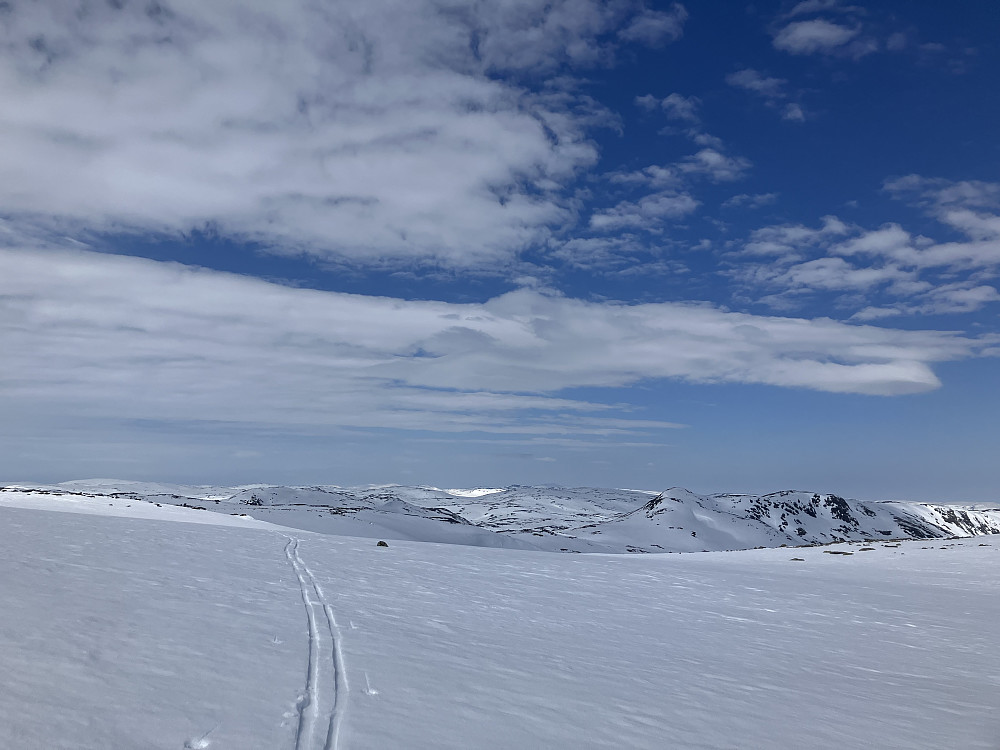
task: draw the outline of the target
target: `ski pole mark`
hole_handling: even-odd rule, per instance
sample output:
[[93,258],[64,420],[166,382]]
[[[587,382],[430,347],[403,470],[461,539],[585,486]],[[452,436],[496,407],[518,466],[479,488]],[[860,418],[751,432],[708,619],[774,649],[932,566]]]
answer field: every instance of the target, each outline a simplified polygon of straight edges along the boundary
[[210,747],[212,743],[208,738],[210,734],[211,734],[221,726],[221,722],[211,729],[199,737],[187,740],[184,745],[185,750],[204,750]]
[[366,687],[364,691],[366,695],[373,696],[379,695],[379,691],[373,688],[370,683],[368,673],[364,672]]
[[305,692],[297,702],[298,725],[294,750],[337,750],[343,711],[343,705],[348,689],[338,626],[332,608],[327,602],[322,588],[299,554],[299,538],[289,537],[284,551],[297,577],[308,624],[308,656]]

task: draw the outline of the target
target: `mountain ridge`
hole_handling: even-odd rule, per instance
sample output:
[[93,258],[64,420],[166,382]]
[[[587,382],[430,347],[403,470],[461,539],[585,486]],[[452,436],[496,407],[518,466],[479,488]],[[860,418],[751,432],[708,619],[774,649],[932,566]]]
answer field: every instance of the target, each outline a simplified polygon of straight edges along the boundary
[[784,490],[758,495],[750,493],[698,494],[676,486],[660,492],[603,488],[512,485],[504,488],[444,489],[393,484],[358,487],[249,484],[231,487],[180,485],[101,479],[77,480],[56,485],[22,484],[0,487],[0,493],[15,492],[89,498],[125,498],[140,502],[173,505],[250,517],[285,526],[336,535],[565,552],[640,553],[716,551],[896,539],[920,539],[975,536],[1000,533],[1000,504],[956,504],[897,501],[862,501],[814,491]]

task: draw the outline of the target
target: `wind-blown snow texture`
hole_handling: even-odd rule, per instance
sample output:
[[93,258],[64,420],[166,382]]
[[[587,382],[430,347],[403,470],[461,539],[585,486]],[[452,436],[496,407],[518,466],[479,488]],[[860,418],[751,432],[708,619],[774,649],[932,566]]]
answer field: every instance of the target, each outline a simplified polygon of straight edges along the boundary
[[863,502],[815,492],[785,491],[766,495],[724,494],[701,496],[677,487],[663,492],[585,488],[521,487],[442,490],[428,487],[382,486],[364,488],[253,486],[231,488],[176,486],[92,479],[47,487],[24,485],[0,487],[0,496],[7,493],[75,500],[88,499],[193,507],[227,514],[243,515],[293,528],[347,536],[565,552],[700,552],[884,539],[960,537],[1000,533],[1000,506],[986,507],[897,502]]
[[[219,513],[104,496],[0,492],[0,747],[61,749],[164,748],[343,750],[510,748],[860,748],[996,748],[1000,732],[995,700],[1000,688],[1000,651],[996,647],[996,623],[1000,621],[1000,546],[991,538],[876,543],[686,555],[545,555],[517,550],[393,541],[384,549],[371,540],[293,530]],[[647,497],[649,508],[617,512],[601,524],[622,526],[726,511]],[[820,499],[816,521],[854,527]],[[610,504],[616,496],[593,493],[591,511]],[[782,502],[811,503],[811,496],[785,495]]]

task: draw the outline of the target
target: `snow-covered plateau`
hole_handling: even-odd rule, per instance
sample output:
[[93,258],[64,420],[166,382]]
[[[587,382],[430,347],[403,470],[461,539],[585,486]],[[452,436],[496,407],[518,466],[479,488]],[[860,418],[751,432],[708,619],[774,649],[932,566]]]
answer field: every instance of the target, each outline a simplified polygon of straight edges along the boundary
[[[0,490],[0,747],[17,749],[348,748],[1000,748],[1000,651],[995,642],[1000,609],[1000,512],[995,507],[861,502],[813,492],[702,496],[687,492],[515,487],[469,490],[404,487],[187,487],[97,480],[50,486],[15,484]],[[598,553],[696,551],[702,554],[542,554],[561,551]]]

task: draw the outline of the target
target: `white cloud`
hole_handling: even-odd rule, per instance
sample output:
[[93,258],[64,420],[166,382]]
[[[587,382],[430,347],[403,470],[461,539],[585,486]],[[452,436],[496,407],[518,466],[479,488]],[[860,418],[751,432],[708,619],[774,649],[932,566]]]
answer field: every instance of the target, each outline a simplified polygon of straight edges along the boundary
[[795,122],[803,122],[806,118],[805,111],[801,104],[794,102],[786,102],[788,95],[786,90],[787,80],[766,75],[752,68],[746,68],[735,71],[726,76],[726,81],[729,85],[749,92],[762,98],[767,106],[774,108],[780,107],[782,119]]
[[973,312],[990,303],[1000,302],[1000,292],[994,287],[987,285],[976,285],[966,282],[958,282],[937,287],[929,296],[924,311],[938,314],[949,313]]
[[220,421],[278,427],[345,427],[560,436],[639,435],[677,425],[630,414],[628,408],[561,397],[562,389],[584,387],[616,388],[647,379],[667,378],[706,383],[754,383],[852,393],[899,395],[938,387],[931,364],[974,356],[995,342],[945,332],[897,330],[813,320],[729,313],[707,305],[668,303],[632,304],[581,301],[524,289],[474,304],[410,301],[290,288],[254,279],[173,264],[86,251],[0,250],[0,394],[6,425],[107,418],[170,421]]
[[866,322],[904,315],[904,311],[896,307],[882,307],[868,306],[856,312],[851,316],[851,320]]
[[595,212],[590,219],[590,225],[592,229],[605,232],[630,228],[656,230],[664,220],[681,218],[693,212],[700,203],[688,194],[668,190],[649,194],[636,201],[623,201],[611,208]]
[[895,233],[882,229],[862,233],[855,240],[829,248],[831,252],[842,254],[866,254],[876,258],[886,258],[903,266],[946,274],[982,271],[994,272],[1000,265],[1000,238],[982,241],[961,241],[937,243],[920,243],[924,245],[894,243]]
[[[965,235],[966,240],[939,242],[929,237],[915,236],[894,222],[870,231],[827,216],[820,230],[798,225],[779,225],[757,229],[735,257],[771,256],[775,259],[769,264],[749,263],[734,269],[731,274],[746,285],[783,290],[762,298],[766,303],[793,310],[808,291],[864,290],[869,297],[841,297],[841,304],[867,303],[851,317],[856,320],[870,320],[902,314],[952,314],[973,312],[1000,300],[996,288],[987,282],[1000,272],[1000,184],[970,181],[954,182],[911,175],[886,181],[885,190],[896,197],[910,200],[944,225]],[[880,304],[871,304],[870,295],[878,293],[888,298]]]
[[[587,66],[612,63],[617,49],[616,40],[657,45],[681,38],[687,11],[677,2],[667,12],[647,9],[643,0],[624,0],[609,3],[590,0],[557,0],[546,2],[535,0],[493,0],[488,3],[460,0],[436,2],[382,0],[374,4],[382,24],[399,24],[401,19],[409,20],[411,14],[421,16],[421,25],[415,31],[442,16],[458,27],[457,31],[443,30],[436,35],[435,43],[458,41],[465,47],[429,48],[430,55],[447,55],[464,63],[470,53],[489,70],[529,70],[537,72],[552,72],[564,63]],[[406,34],[408,30],[405,24],[400,24],[401,33]]]
[[852,28],[821,19],[814,19],[807,21],[799,21],[788,24],[775,35],[774,46],[779,49],[796,54],[809,54],[819,52],[828,52],[845,44],[859,34],[859,28]]
[[683,8],[654,13],[635,0],[607,4],[590,0],[505,0],[491,3],[378,0],[362,3],[258,2],[177,0],[168,4],[113,3],[84,0],[76,3],[10,3],[0,35],[0,97],[10,104],[0,114],[5,146],[0,152],[0,203],[12,220],[42,222],[62,233],[131,231],[181,233],[207,226],[230,237],[288,251],[358,260],[424,258],[458,266],[494,263],[545,239],[550,229],[572,219],[574,211],[562,188],[598,157],[586,130],[597,118],[592,101],[545,86],[532,90],[500,80],[494,73],[512,70],[558,73],[579,66],[612,62],[617,32],[645,42],[678,34]]
[[661,100],[657,97],[651,94],[645,94],[647,95],[636,96],[634,102],[636,105],[648,111],[652,111],[658,108]]
[[891,265],[876,267],[857,267],[850,264],[842,258],[824,257],[793,265],[780,271],[775,271],[770,282],[791,289],[802,288],[836,290],[866,290],[879,285],[896,282],[915,282],[916,278],[914,274]]
[[779,99],[785,96],[785,87],[788,82],[784,79],[767,76],[752,68],[745,68],[734,72],[726,76],[726,81],[729,85],[749,91],[768,99]]
[[888,224],[877,230],[868,231],[847,241],[832,246],[831,250],[838,254],[847,255],[868,254],[886,256],[896,258],[901,260],[912,252],[912,246],[913,240],[910,234],[896,224]]
[[692,141],[697,145],[710,148],[721,151],[725,148],[724,142],[719,138],[708,133],[692,130],[687,133]]
[[974,282],[958,282],[939,286],[916,298],[919,302],[913,303],[901,302],[889,307],[867,307],[851,316],[853,320],[867,321],[906,314],[914,315],[941,314],[957,314],[974,312],[989,304],[1000,302],[1000,292],[994,287],[987,285],[978,285]]
[[729,156],[711,148],[705,148],[686,158],[677,165],[680,170],[689,174],[703,175],[715,182],[733,181],[741,178],[752,165],[747,158]]
[[851,229],[835,216],[825,216],[821,227],[815,229],[799,224],[786,224],[763,227],[752,232],[750,239],[743,247],[743,254],[773,256],[781,262],[792,262],[799,260],[816,246],[826,242],[829,238],[847,234]]
[[877,257],[889,258],[903,265],[925,269],[940,269],[951,273],[978,270],[992,271],[1000,267],[1000,184],[975,181],[954,182],[911,175],[886,181],[885,188],[894,197],[911,200],[923,208],[928,215],[968,237],[967,241],[936,242],[927,238],[914,238],[897,225],[891,224],[874,231],[863,232],[860,236],[834,248],[834,252],[845,254],[865,253]]
[[789,22],[774,35],[773,44],[775,48],[789,53],[802,55],[811,54],[842,54],[856,59],[876,51],[878,46],[874,39],[861,36],[861,26],[849,26],[824,19],[818,18],[809,20]]
[[659,165],[651,165],[638,171],[612,173],[608,178],[613,184],[634,185],[643,185],[657,188],[661,188],[669,186],[674,187],[678,186],[682,180],[682,173],[678,168],[672,165],[663,166]]
[[[975,228],[976,220],[969,217],[981,217],[987,219],[987,227],[1000,209],[1000,184],[971,180],[957,182],[938,178],[927,178],[913,174],[902,177],[886,180],[883,188],[895,198],[911,201],[925,208],[929,214],[960,229]],[[988,233],[992,235],[996,229],[990,229]],[[993,216],[986,213],[992,211]]]
[[683,218],[696,210],[700,204],[689,192],[692,178],[704,178],[714,182],[726,182],[741,179],[752,163],[743,157],[730,156],[708,146],[671,165],[653,165],[631,172],[618,172],[609,174],[608,179],[612,184],[634,187],[643,187],[652,191],[639,198],[619,202],[613,207],[595,211],[590,218],[589,227],[599,233],[631,229],[660,232],[665,221]]
[[905,176],[890,178],[884,181],[883,188],[893,196],[900,199],[915,199],[927,206],[958,205],[967,207],[984,208],[997,207],[1000,202],[1000,183],[990,183],[972,180],[955,182],[940,178],[928,178],[915,174],[910,174]]
[[681,3],[674,3],[668,11],[656,11],[647,8],[633,18],[626,28],[622,29],[618,34],[619,38],[626,41],[636,41],[652,46],[667,42],[677,41],[683,34],[683,26],[689,14],[686,9]]
[[[898,16],[888,14],[877,4],[871,4],[867,7],[843,4],[837,0],[806,0],[797,4],[788,12],[778,16],[774,42],[775,47],[794,54],[821,54],[857,60],[882,49],[896,53],[908,51],[922,58],[925,63],[948,48],[937,43],[920,43],[914,28],[891,28],[898,24]],[[964,70],[964,61],[958,57],[945,63],[955,72]]]
[[635,98],[635,103],[649,111],[659,108],[663,110],[669,119],[682,120],[697,124],[700,120],[698,112],[700,101],[697,97],[687,97],[675,92],[661,99],[649,94]]
[[789,103],[782,109],[782,119],[797,122],[804,122],[806,118],[805,112],[801,105],[794,103]]
[[696,123],[699,121],[698,110],[700,102],[696,97],[685,97],[677,93],[673,93],[663,99],[660,103],[668,118],[685,120]]
[[979,213],[966,209],[952,209],[941,212],[939,217],[942,222],[960,231],[974,240],[983,241],[1000,239],[1000,216]]

